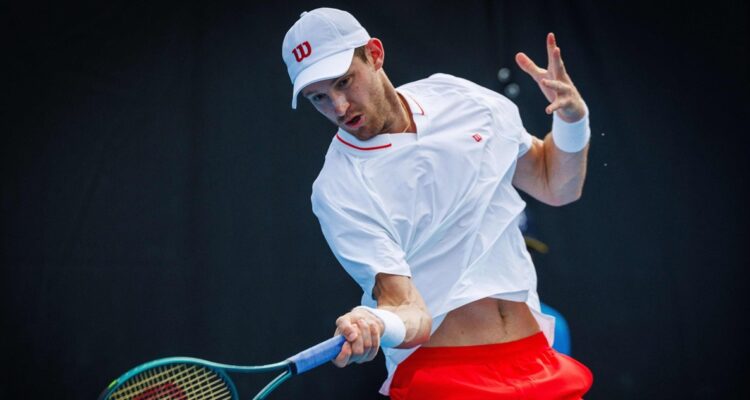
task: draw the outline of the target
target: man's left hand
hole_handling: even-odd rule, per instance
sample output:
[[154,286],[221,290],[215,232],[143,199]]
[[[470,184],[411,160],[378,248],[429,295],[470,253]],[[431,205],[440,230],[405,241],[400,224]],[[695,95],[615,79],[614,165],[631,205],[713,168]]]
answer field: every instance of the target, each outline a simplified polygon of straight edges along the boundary
[[557,113],[560,118],[569,123],[576,122],[585,116],[586,110],[585,103],[566,71],[561,55],[561,49],[557,46],[554,33],[549,33],[547,37],[547,44],[548,64],[547,69],[540,68],[525,54],[521,52],[516,55],[516,61],[521,69],[530,75],[538,84],[542,92],[550,103],[545,110],[547,114]]

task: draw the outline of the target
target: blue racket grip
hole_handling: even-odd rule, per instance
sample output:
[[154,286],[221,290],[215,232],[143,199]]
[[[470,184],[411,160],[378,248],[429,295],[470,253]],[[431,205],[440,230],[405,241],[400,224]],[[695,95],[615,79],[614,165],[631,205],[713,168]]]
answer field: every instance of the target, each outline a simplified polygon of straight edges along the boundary
[[317,367],[335,358],[340,352],[342,347],[346,340],[343,335],[338,335],[305,350],[287,359],[294,364],[296,370],[295,374],[300,374]]

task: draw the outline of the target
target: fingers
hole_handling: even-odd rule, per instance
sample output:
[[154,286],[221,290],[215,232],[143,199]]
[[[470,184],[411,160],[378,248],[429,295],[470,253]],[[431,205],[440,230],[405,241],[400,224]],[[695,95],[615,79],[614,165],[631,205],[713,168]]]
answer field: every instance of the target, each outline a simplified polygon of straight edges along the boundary
[[550,32],[547,37],[548,70],[552,73],[552,77],[556,79],[564,79],[566,73],[563,61],[561,55],[561,49],[557,46],[556,39],[554,33]]
[[[364,352],[363,353],[361,359],[358,363],[368,362],[375,358],[379,349],[380,332],[376,324],[371,321],[363,320],[362,319],[364,326],[362,327],[363,331]],[[367,330],[367,334],[364,334],[365,329]]]
[[355,362],[360,363],[370,361],[368,357],[372,350],[372,339],[369,326],[367,321],[363,319],[357,320],[357,325],[361,332],[360,337],[361,340],[357,340],[353,345],[353,353],[355,357]]
[[569,94],[572,90],[572,86],[566,83],[556,80],[546,79],[542,79],[541,82],[542,85],[551,89],[555,91],[558,95]]
[[357,328],[359,331],[357,339],[351,342],[352,352],[352,357],[355,361],[359,362],[362,355],[365,351],[366,343],[369,339],[369,329],[364,321],[360,319],[361,320],[356,321]]
[[374,324],[370,324],[370,335],[372,339],[372,345],[370,354],[368,356],[368,361],[374,359],[377,354],[379,350],[380,344],[380,336],[381,332],[379,327],[377,323],[372,323]]
[[531,76],[538,82],[544,77],[550,77],[556,79],[565,79],[566,75],[564,64],[561,55],[561,51],[557,44],[555,34],[551,32],[547,34],[546,47],[548,59],[548,68],[546,69],[537,66],[525,53],[521,52],[517,53],[515,58],[517,63],[522,70]]
[[359,333],[357,328],[353,325],[348,316],[343,316],[338,318],[336,322],[337,328],[337,332],[341,334],[346,338],[349,343],[357,339]]
[[537,66],[525,53],[520,52],[517,53],[515,58],[517,63],[522,70],[531,76],[534,80],[538,82],[547,72],[547,71]]
[[536,81],[545,96],[550,103],[545,110],[547,114],[551,114],[557,110],[562,109],[563,114],[572,115],[585,114],[585,106],[566,71],[561,55],[561,49],[558,47],[554,33],[550,32],[547,36],[546,41],[546,47],[548,59],[548,64],[547,69],[540,68],[525,54],[521,52],[517,53],[515,58],[519,67]]
[[342,334],[346,339],[348,341],[344,343],[340,352],[334,360],[331,362],[338,367],[342,368],[349,364],[353,353],[352,342],[356,341],[359,336],[358,328],[352,323],[348,316],[339,317],[336,321],[337,328],[334,335]]
[[557,47],[556,43],[556,39],[554,33],[550,32],[547,36],[546,41],[546,46],[548,59],[548,63],[549,69],[553,70],[554,60],[554,52],[556,47]]
[[560,109],[566,108],[572,105],[572,101],[571,101],[570,97],[559,97],[545,108],[545,112],[549,115],[556,111]]
[[347,340],[338,356],[332,362],[338,367],[343,367],[354,362],[358,363],[362,363],[370,361],[375,358],[379,349],[380,341],[379,337],[380,333],[379,327],[375,321],[370,321],[360,315],[349,313],[336,320],[337,328],[335,333],[344,335]]
[[351,355],[352,355],[351,346],[349,342],[345,342],[342,347],[342,349],[338,356],[332,361],[335,366],[342,368],[348,365]]
[[553,50],[553,56],[551,66],[550,68],[553,72],[553,76],[557,79],[566,79],[566,74],[565,67],[563,61],[561,57],[561,49],[558,47]]
[[360,330],[359,338],[352,344],[352,353],[350,362],[362,363],[371,361],[375,358],[379,350],[380,342],[380,330],[375,322],[364,319],[357,320],[357,326]]
[[545,113],[549,115],[550,115],[557,110],[563,107],[562,102],[554,101],[556,102],[554,102],[546,107],[545,109]]
[[574,87],[567,83],[555,80],[545,79],[541,79],[541,85],[554,91],[556,94],[551,104],[546,107],[545,111],[547,114],[551,114],[558,109],[567,107],[572,105],[574,99],[577,95]]

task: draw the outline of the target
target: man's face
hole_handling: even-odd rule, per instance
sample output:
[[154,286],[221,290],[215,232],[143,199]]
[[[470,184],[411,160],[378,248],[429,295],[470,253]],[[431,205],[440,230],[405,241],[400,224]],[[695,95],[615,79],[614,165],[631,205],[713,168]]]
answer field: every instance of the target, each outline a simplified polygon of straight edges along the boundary
[[376,68],[372,62],[365,62],[356,55],[348,71],[340,77],[314,83],[307,86],[302,90],[302,95],[309,100],[318,111],[335,124],[361,140],[367,140],[391,128],[393,118],[388,115],[388,108],[385,100],[384,87],[381,77],[382,70]]

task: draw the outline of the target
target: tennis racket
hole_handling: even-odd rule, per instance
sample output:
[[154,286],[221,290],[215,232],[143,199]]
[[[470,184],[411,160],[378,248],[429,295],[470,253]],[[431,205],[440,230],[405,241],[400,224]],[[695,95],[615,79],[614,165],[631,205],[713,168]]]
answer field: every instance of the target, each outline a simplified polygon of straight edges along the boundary
[[259,392],[253,399],[263,399],[277,387],[292,376],[301,374],[334,359],[340,351],[345,341],[344,337],[339,335],[307,349],[281,362],[258,366],[242,366],[223,364],[190,357],[170,357],[147,362],[132,369],[113,381],[100,396],[98,400],[201,400],[218,399],[235,400],[239,398],[236,388],[229,376],[228,372],[245,373],[260,373],[276,371],[283,371]]

